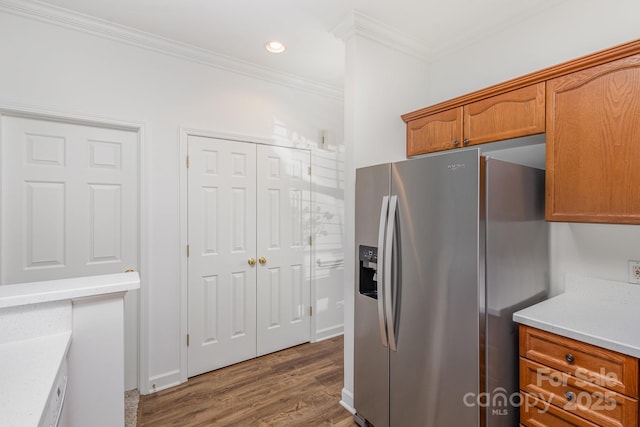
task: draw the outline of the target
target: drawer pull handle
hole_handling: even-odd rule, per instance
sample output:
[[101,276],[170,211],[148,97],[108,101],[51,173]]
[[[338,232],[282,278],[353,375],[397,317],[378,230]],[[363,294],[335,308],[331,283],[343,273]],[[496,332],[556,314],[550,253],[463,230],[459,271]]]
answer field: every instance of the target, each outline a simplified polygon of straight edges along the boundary
[[567,362],[569,363],[573,363],[574,361],[575,360],[573,355],[571,354],[566,354],[565,357]]
[[575,394],[573,392],[569,391],[568,391],[564,393],[566,399],[570,402],[574,400],[575,398]]

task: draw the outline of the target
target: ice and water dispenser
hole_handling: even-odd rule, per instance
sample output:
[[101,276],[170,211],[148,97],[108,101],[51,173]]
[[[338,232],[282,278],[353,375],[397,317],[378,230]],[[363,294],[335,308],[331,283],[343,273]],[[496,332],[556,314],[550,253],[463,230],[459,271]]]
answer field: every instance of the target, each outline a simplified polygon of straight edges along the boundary
[[377,270],[377,248],[368,246],[360,245],[359,248],[359,293],[372,298],[377,299],[377,278],[376,274]]

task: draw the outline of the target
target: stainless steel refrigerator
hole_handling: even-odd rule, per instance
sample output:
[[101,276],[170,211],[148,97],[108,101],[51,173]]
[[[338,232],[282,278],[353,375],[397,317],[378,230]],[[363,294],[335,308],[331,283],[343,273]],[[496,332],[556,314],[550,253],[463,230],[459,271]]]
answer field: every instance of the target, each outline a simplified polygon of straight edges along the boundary
[[513,312],[545,298],[548,287],[548,235],[544,215],[544,171],[481,156],[477,148],[358,169],[356,176],[356,236],[357,260],[355,288],[354,403],[357,423],[383,427],[518,426],[518,330],[511,319]]

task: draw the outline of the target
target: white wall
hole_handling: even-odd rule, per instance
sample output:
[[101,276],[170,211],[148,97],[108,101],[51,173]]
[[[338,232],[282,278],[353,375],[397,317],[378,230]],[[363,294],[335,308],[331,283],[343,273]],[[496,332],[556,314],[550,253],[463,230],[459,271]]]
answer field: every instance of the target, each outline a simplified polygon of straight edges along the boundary
[[[584,55],[625,42],[640,38],[640,29],[637,18],[640,14],[640,3],[636,0],[622,0],[614,2],[603,2],[599,0],[563,0],[519,20],[514,20],[501,27],[474,38],[468,45],[443,53],[433,60],[427,71],[420,64],[413,64],[413,74],[405,68],[411,65],[405,61],[399,60],[400,78],[407,78],[404,105],[394,96],[387,111],[379,112],[375,106],[388,94],[388,86],[401,85],[393,78],[397,75],[390,71],[392,55],[380,48],[376,51],[366,43],[362,50],[360,40],[350,41],[353,46],[347,49],[346,111],[345,138],[348,154],[352,144],[356,160],[346,162],[347,178],[355,167],[404,157],[405,135],[392,120],[400,114],[408,112]],[[551,226],[551,280],[554,293],[561,292],[564,287],[564,273],[574,273],[616,280],[626,280],[626,263],[628,259],[640,259],[640,226],[624,226],[558,223]],[[343,398],[351,396],[353,376],[352,344],[346,342],[354,336],[351,329],[345,327],[345,387]],[[345,317],[348,323],[353,318],[352,269],[345,273]],[[345,237],[346,265],[352,266],[355,258],[352,235]],[[353,221],[353,191],[345,191],[346,223]],[[381,65],[381,73],[367,74],[373,62]],[[421,90],[422,77],[428,77],[427,92]],[[353,180],[347,179],[347,189],[353,188]],[[379,113],[384,113],[386,117],[380,118]]]
[[345,145],[346,149],[345,170],[345,270],[344,279],[345,325],[345,376],[342,403],[352,409],[353,371],[353,333],[355,254],[355,168],[404,159],[405,153],[406,127],[400,116],[423,105],[427,92],[427,64],[416,58],[384,46],[356,34],[346,41],[345,114]]
[[504,26],[496,28],[490,33],[474,38],[473,42],[453,51],[446,52],[435,59],[430,70],[431,90],[424,106],[464,94],[566,61],[629,41],[640,37],[640,29],[636,15],[640,9],[640,3],[635,0],[619,0],[607,3],[597,0],[559,0],[556,5],[539,10],[537,14],[511,21]]
[[[624,0],[606,3],[596,0],[564,0],[554,7],[542,10],[537,14],[486,35],[472,44],[441,57],[430,68],[431,89],[426,105],[460,95],[591,53],[640,38],[640,28],[637,18],[640,14],[640,2],[633,0]],[[551,285],[553,294],[564,291],[564,275],[568,273],[579,274],[613,280],[627,281],[627,260],[640,258],[640,226],[551,223]]]
[[551,230],[551,278],[552,294],[564,292],[564,278],[567,273],[624,282],[628,281],[628,260],[640,260],[640,226],[595,224],[565,223],[553,223]]
[[[337,231],[343,225],[342,178],[343,100],[302,91],[155,52],[94,35],[0,11],[0,106],[35,108],[62,114],[67,113],[144,124],[148,173],[144,180],[149,192],[148,249],[149,271],[142,271],[142,285],[148,287],[149,303],[149,371],[141,390],[154,382],[158,389],[174,384],[180,367],[180,350],[185,341],[180,335],[180,257],[185,255],[179,239],[179,167],[184,163],[178,158],[180,127],[268,138],[279,144],[311,148],[319,172],[314,186],[319,193],[315,197],[320,216],[326,213],[323,226],[326,233],[318,236],[315,243],[325,251],[341,253],[342,240]],[[333,266],[319,271],[316,295],[324,309],[316,310],[315,324],[321,336],[341,332],[343,323],[341,266]],[[318,129],[329,129],[333,138],[330,149],[317,149]]]

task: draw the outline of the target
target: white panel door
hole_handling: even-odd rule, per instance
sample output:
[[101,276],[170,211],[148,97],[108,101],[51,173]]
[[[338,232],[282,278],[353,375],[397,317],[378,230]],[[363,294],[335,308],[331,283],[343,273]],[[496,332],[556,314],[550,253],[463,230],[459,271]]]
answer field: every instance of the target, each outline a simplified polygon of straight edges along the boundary
[[255,357],[256,353],[256,265],[250,265],[249,260],[255,259],[256,247],[255,233],[256,229],[256,145],[210,138],[190,136],[188,140],[188,149],[190,161],[188,172],[188,326],[190,342],[188,352],[188,376],[192,376]]
[[[0,283],[5,284],[38,281],[123,272],[127,269],[138,270],[138,138],[135,132],[36,119],[2,116],[2,183]],[[129,292],[125,299],[127,388],[135,388],[137,384],[137,292]]]
[[137,268],[138,217],[137,134],[133,132],[25,118],[3,117],[2,160],[2,283],[16,283],[113,273]]
[[257,318],[257,354],[261,355],[310,341],[310,260],[309,247],[310,225],[310,177],[308,173],[310,162],[310,151],[261,145],[258,148],[258,178],[257,189],[258,203],[257,253],[259,258],[257,288],[258,307]]

